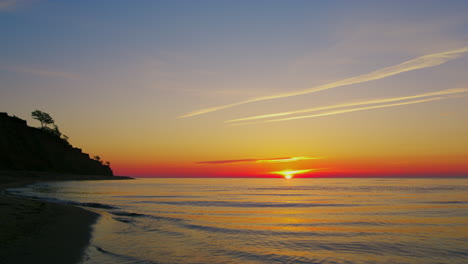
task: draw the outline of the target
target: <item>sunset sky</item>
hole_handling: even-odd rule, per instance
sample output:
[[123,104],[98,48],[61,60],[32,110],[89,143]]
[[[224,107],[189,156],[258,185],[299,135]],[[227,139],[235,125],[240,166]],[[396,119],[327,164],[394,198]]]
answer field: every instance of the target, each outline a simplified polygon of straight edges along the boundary
[[73,145],[110,163],[116,175],[169,177],[283,177],[286,171],[297,172],[296,177],[367,176],[468,176],[468,1],[222,1],[177,1],[106,1],[0,0],[0,110],[27,120],[30,126],[40,126],[29,114],[36,109],[48,112]]

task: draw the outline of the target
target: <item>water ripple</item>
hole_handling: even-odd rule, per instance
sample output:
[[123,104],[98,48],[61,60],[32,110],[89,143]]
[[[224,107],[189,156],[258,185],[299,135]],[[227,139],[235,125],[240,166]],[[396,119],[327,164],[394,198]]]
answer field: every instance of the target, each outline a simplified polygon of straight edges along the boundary
[[285,203],[275,202],[241,202],[219,201],[142,201],[138,203],[151,203],[162,204],[175,205],[188,206],[211,207],[240,207],[244,208],[263,207],[282,207],[293,208],[298,207],[302,208],[313,207],[345,207],[360,206],[363,204],[349,204],[327,203],[312,203],[290,202]]

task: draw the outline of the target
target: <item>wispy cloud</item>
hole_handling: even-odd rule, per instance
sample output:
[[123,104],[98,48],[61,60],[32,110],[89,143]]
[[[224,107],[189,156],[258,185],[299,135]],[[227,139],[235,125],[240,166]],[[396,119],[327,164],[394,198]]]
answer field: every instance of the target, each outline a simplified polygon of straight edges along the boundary
[[11,8],[15,6],[18,2],[18,0],[0,0],[0,10],[10,9]]
[[80,78],[80,76],[76,74],[68,72],[52,70],[52,69],[41,68],[27,67],[23,67],[12,66],[8,67],[3,67],[5,68],[12,71],[26,73],[32,74],[34,75],[47,77],[62,78],[73,80],[76,80]]
[[223,164],[234,163],[251,162],[255,162],[259,159],[239,159],[237,160],[221,160],[211,161],[207,161],[195,162],[198,164]]
[[287,158],[283,158],[267,159],[263,159],[255,161],[257,162],[266,163],[270,163],[287,162],[292,162],[304,160],[320,159],[323,157],[289,157]]
[[277,119],[265,121],[263,122],[276,122],[294,120],[298,119],[311,118],[325,116],[341,114],[352,112],[367,110],[381,108],[400,106],[405,105],[422,103],[440,100],[447,99],[450,97],[434,97],[432,98],[403,102],[400,103],[388,104],[373,106],[355,108],[340,110],[333,111],[321,113],[310,115],[300,116],[287,118]]
[[373,71],[369,73],[360,75],[334,82],[306,89],[293,92],[261,97],[249,99],[235,103],[223,105],[215,107],[207,108],[191,112],[178,117],[180,118],[190,117],[216,111],[241,105],[254,102],[276,99],[289,97],[307,94],[330,89],[348,85],[356,84],[384,78],[405,72],[437,66],[460,57],[464,55],[468,50],[468,46],[462,48],[426,55],[395,65]]
[[13,10],[22,5],[26,4],[27,0],[0,0],[0,12],[3,11],[8,11]]
[[220,164],[237,163],[248,162],[269,163],[273,163],[290,162],[294,162],[304,160],[319,159],[322,157],[281,157],[279,158],[256,159],[247,159],[227,160],[223,160],[207,161],[197,162],[195,163],[202,164]]
[[373,104],[384,103],[414,99],[433,96],[447,95],[459,93],[468,92],[468,89],[464,88],[457,88],[453,89],[450,89],[433,92],[430,92],[416,95],[399,97],[390,98],[376,99],[358,102],[346,103],[331,105],[327,106],[310,108],[292,111],[261,115],[248,117],[229,120],[224,122],[228,123],[246,121],[286,116],[295,114],[299,114],[316,111],[355,106],[359,106]]

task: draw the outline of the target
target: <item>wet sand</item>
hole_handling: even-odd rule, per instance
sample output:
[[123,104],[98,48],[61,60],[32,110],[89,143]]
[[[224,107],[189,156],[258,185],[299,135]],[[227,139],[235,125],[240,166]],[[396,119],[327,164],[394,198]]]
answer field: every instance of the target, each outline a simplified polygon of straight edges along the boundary
[[[92,231],[92,225],[98,220],[98,214],[78,207],[44,202],[30,199],[12,196],[5,193],[5,188],[11,188],[42,181],[60,180],[61,176],[41,174],[40,176],[34,175],[10,175],[11,173],[1,172],[0,177],[0,264],[21,263],[79,263],[82,259],[84,251],[89,243]],[[85,179],[79,176],[73,176],[76,179]],[[63,176],[68,180],[73,178],[69,176]],[[100,179],[95,175],[92,179]]]

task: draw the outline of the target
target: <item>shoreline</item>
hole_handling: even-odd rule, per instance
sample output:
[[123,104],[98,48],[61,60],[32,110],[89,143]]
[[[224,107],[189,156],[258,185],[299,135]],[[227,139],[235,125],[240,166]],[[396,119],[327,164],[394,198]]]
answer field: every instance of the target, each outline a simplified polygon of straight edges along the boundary
[[7,194],[4,189],[19,187],[38,182],[72,180],[119,180],[128,178],[94,176],[70,175],[28,172],[14,172],[2,171],[0,175],[0,256],[2,256],[0,263],[52,263],[75,264],[81,262],[92,237],[93,226],[99,218],[99,214],[76,206],[46,202]]

